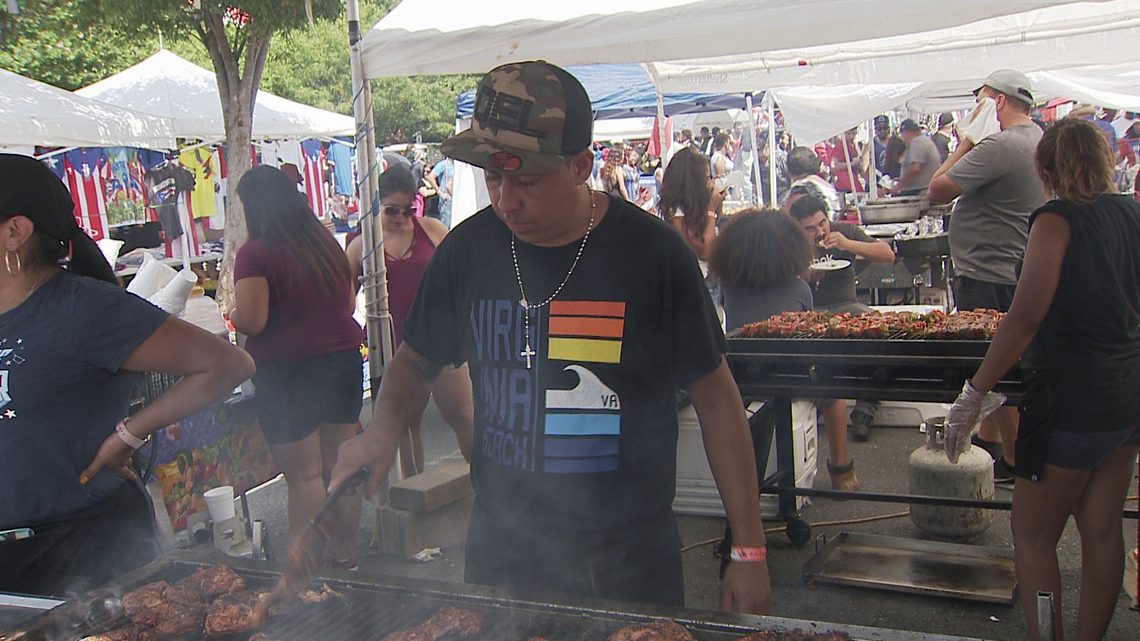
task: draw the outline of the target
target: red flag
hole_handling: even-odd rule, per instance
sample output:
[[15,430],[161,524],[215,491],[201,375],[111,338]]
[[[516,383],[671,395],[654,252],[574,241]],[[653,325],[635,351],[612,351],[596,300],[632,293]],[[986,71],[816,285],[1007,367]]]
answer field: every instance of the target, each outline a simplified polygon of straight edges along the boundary
[[[653,126],[652,135],[647,148],[647,152],[658,157],[662,157],[665,153],[659,148],[661,140],[659,117],[655,117]],[[665,122],[665,140],[666,150],[672,142],[673,138],[673,116],[668,116]]]

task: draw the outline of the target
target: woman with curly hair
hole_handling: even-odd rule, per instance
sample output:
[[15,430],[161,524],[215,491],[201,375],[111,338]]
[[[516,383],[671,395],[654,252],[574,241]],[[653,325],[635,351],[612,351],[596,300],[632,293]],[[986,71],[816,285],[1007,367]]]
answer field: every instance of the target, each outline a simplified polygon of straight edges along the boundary
[[812,309],[811,288],[801,277],[808,269],[813,259],[813,249],[804,231],[791,219],[780,211],[750,209],[730,217],[722,227],[709,257],[710,269],[719,278],[723,292],[727,327],[732,329],[788,311],[807,311]]
[[[809,311],[813,309],[812,289],[802,277],[807,273],[814,258],[814,248],[806,233],[795,220],[779,211],[750,209],[732,216],[723,226],[713,246],[709,260],[710,271],[718,278],[723,292],[726,327],[731,330],[753,322],[758,322],[786,311]],[[828,469],[833,489],[851,491],[859,489],[859,482],[854,472],[854,461],[847,459],[847,436],[846,403],[840,400],[828,399],[814,402],[823,414],[829,448]]]
[[703,155],[684,147],[675,154],[666,168],[661,184],[658,210],[666,221],[670,222],[682,235],[701,261],[706,261],[716,233],[716,222],[724,195],[714,188],[709,159]]

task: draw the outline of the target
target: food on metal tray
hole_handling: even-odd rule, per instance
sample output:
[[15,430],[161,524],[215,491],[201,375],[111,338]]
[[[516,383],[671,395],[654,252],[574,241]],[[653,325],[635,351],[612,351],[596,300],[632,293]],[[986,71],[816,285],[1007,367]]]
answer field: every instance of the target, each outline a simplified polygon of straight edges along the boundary
[[663,619],[647,623],[634,624],[620,629],[608,637],[608,641],[695,641],[691,633],[679,624],[671,620]]
[[268,591],[244,591],[219,595],[209,606],[204,624],[205,636],[212,637],[249,631],[265,624],[266,608],[256,608],[257,603],[268,598]]
[[269,636],[263,633],[258,632],[253,634],[249,637],[249,641],[279,641],[278,639]]
[[1005,314],[994,310],[974,310],[949,314],[939,311],[922,314],[911,312],[875,312],[857,315],[816,311],[800,312],[785,312],[756,323],[748,324],[741,328],[740,335],[747,338],[817,338],[840,339],[911,339],[942,340],[990,340]]
[[152,628],[134,625],[112,630],[96,635],[85,637],[80,641],[159,641],[159,636]]
[[482,614],[474,611],[449,606],[445,606],[420,626],[395,632],[384,637],[383,641],[436,641],[445,637],[455,637],[462,638],[477,634],[482,630]]
[[799,629],[795,629],[790,632],[764,631],[760,631],[736,640],[739,641],[848,641],[850,638],[846,632],[837,632],[815,633],[806,631]]

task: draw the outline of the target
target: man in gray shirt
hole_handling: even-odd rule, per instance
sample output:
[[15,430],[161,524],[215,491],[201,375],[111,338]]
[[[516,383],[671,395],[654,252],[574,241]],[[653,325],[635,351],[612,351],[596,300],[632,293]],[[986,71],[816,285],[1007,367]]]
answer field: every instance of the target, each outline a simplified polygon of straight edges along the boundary
[[[934,176],[927,195],[932,204],[943,204],[959,198],[952,212],[949,241],[955,269],[954,295],[959,310],[986,308],[1008,311],[1017,282],[1016,265],[1024,253],[1027,241],[1029,214],[1045,202],[1045,192],[1034,167],[1034,153],[1043,133],[1029,116],[1033,96],[1030,83],[1023,73],[1012,70],[1000,70],[992,73],[975,93],[978,99],[994,99],[1001,131],[975,143],[964,137],[955,151]],[[973,442],[988,450],[995,459],[995,481],[1011,480],[1018,419],[1015,409],[1003,408],[984,421]]]
[[907,118],[900,125],[900,135],[907,146],[902,165],[902,176],[892,193],[903,196],[922,196],[926,191],[932,178],[942,163],[937,147],[931,139],[922,132],[922,128],[912,119]]

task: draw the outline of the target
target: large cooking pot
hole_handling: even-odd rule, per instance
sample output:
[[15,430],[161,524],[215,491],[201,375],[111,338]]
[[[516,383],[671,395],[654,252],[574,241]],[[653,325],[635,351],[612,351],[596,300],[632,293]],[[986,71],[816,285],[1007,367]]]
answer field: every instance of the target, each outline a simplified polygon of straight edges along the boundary
[[880,200],[872,200],[861,206],[860,213],[863,224],[874,224],[917,221],[920,216],[923,208],[923,199],[918,197],[905,197]]
[[947,232],[937,234],[905,238],[895,238],[896,254],[901,258],[920,257],[928,257],[949,256],[950,248]]

